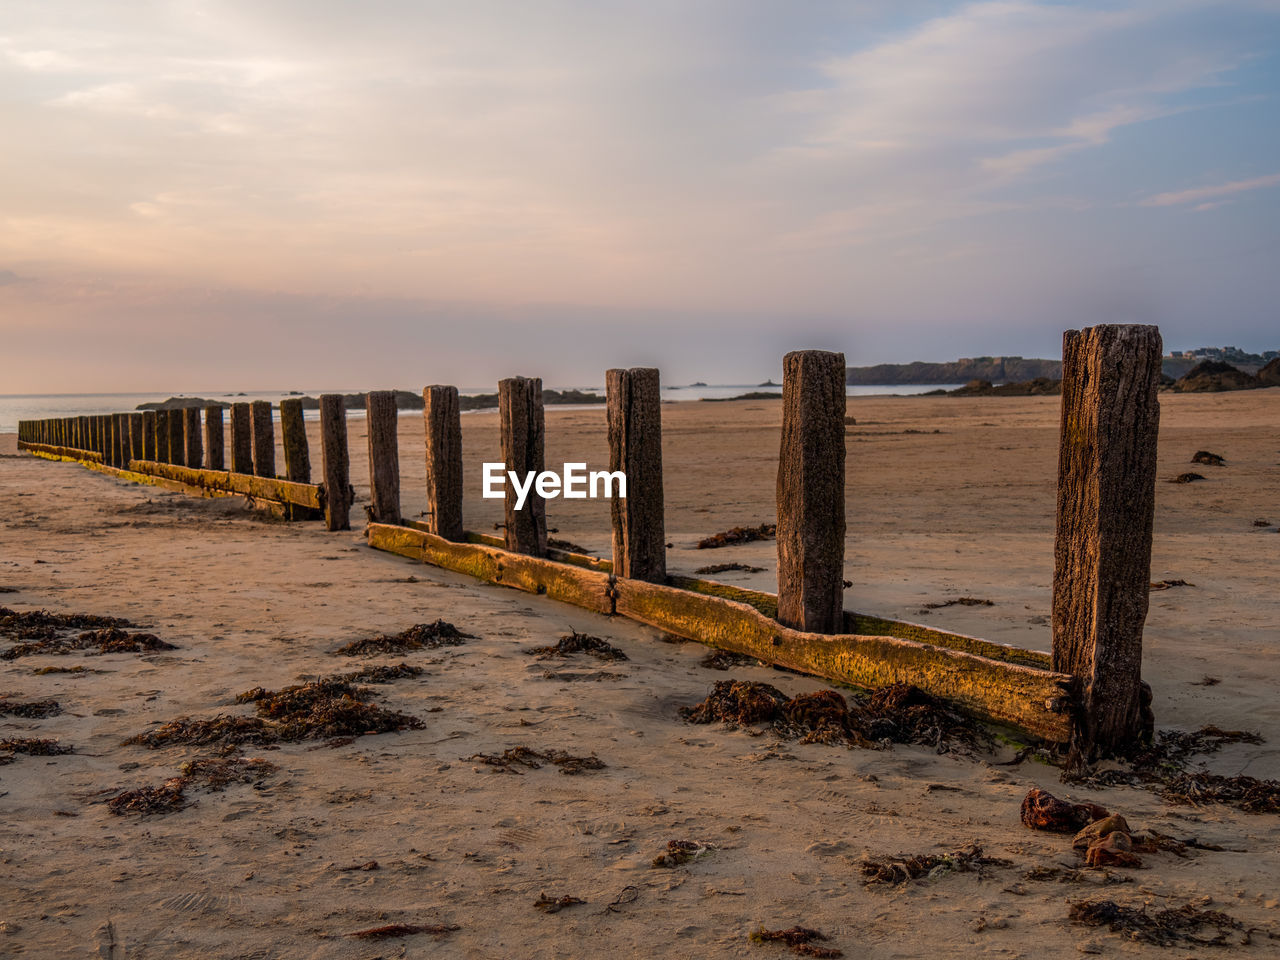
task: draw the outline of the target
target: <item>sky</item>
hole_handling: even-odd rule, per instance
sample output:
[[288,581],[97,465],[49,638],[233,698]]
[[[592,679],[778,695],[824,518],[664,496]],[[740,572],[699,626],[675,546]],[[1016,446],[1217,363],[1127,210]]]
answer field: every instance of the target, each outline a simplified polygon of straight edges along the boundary
[[599,385],[608,366],[658,365],[665,381],[750,383],[779,375],[784,351],[805,348],[841,349],[851,365],[1007,354],[1059,357],[1062,330],[1100,323],[1159,323],[1167,350],[1209,345],[1280,349],[1280,0],[1147,0],[1089,3],[766,0],[272,0],[3,0],[0,20],[0,393],[418,388],[434,381],[480,387],[508,375],[542,376],[547,385]]

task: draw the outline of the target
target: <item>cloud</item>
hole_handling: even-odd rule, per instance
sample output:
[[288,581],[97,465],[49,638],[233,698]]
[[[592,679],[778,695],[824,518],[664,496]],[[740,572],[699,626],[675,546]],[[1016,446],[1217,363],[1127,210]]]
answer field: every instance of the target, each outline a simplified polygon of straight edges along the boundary
[[1280,172],[1260,177],[1179,191],[1156,194],[1141,201],[1143,206],[1171,206],[1189,203],[1200,203],[1195,209],[1200,210],[1210,209],[1221,204],[1203,202],[1244,192],[1272,187],[1280,185]]

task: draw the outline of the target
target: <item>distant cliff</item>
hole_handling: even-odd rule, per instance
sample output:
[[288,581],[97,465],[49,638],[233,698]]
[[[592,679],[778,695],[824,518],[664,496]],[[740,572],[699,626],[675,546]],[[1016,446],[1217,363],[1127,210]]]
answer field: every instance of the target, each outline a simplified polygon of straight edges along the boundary
[[938,363],[918,361],[904,364],[880,364],[871,366],[847,368],[846,381],[848,385],[880,385],[965,383],[981,380],[997,383],[1026,381],[1038,379],[1057,380],[1061,378],[1061,362],[1056,360],[1036,359],[1009,356],[967,358],[949,362]]

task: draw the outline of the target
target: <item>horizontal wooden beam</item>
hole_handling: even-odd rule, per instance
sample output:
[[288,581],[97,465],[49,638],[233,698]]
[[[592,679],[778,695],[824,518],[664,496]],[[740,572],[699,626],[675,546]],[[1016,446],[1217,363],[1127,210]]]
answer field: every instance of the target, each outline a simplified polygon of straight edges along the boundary
[[53,459],[71,461],[86,461],[101,462],[103,458],[100,453],[76,448],[23,441],[18,441],[17,447],[21,451],[25,451],[40,455],[47,459]]
[[128,467],[131,472],[159,477],[181,483],[187,486],[218,493],[243,495],[316,510],[323,510],[324,502],[321,486],[252,475],[194,468],[143,460],[131,460]]
[[829,680],[870,689],[904,681],[952,702],[975,715],[1060,743],[1071,739],[1076,686],[1070,676],[1049,671],[1046,655],[921,626],[845,612],[845,627],[856,632],[835,635],[810,633],[783,627],[766,610],[777,608],[774,595],[691,578],[670,577],[667,586],[615,577],[605,568],[607,561],[559,551],[544,559],[505,551],[496,537],[468,533],[468,542],[459,543],[436,537],[416,523],[408,525],[369,524],[367,535],[370,546],[488,581],[540,594],[602,613],[615,613],[674,634]]

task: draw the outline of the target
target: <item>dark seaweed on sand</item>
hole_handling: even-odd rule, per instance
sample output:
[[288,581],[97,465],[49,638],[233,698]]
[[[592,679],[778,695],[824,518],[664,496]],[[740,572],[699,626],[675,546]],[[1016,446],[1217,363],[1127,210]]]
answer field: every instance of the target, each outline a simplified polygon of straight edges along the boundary
[[73,630],[91,630],[109,627],[129,627],[134,625],[125,619],[85,614],[58,615],[43,610],[24,613],[0,606],[0,637],[15,640],[44,640],[56,638],[60,633]]
[[394,923],[378,927],[354,932],[347,935],[351,937],[366,940],[378,940],[405,937],[420,934],[444,935],[459,930],[459,926],[451,924],[416,924]]
[[125,741],[155,748],[175,744],[217,744],[229,748],[245,743],[259,745],[389,732],[423,728],[421,719],[373,704],[366,699],[370,692],[341,677],[328,677],[276,691],[256,687],[237,696],[237,702],[256,704],[257,716],[220,715],[212,718],[181,718]]
[[542,660],[552,658],[562,658],[579,653],[585,653],[601,660],[611,662],[628,660],[627,655],[621,650],[601,638],[573,631],[568,635],[563,636],[556,644],[532,648],[525,652]]
[[0,738],[0,754],[7,753],[11,756],[19,753],[32,756],[49,756],[64,755],[73,752],[73,747],[66,745],[62,745],[57,739],[45,738]]
[[56,716],[62,712],[60,704],[56,700],[48,699],[33,701],[13,701],[0,696],[0,716],[10,716],[27,719],[41,719]]
[[737,562],[730,562],[726,563],[718,563],[704,566],[696,569],[695,573],[701,575],[710,575],[719,573],[732,571],[753,572],[762,572],[764,568],[743,563]]
[[715,849],[714,845],[693,840],[681,839],[674,839],[667,842],[665,851],[651,861],[652,868],[671,868],[684,865],[706,854]]
[[567,775],[576,775],[587,770],[596,770],[605,768],[606,764],[593,754],[583,757],[571,755],[567,752],[553,749],[540,751],[524,746],[506,749],[502,754],[475,754],[465,759],[511,772],[518,773],[514,766],[522,766],[532,769],[539,769],[546,763],[558,767],[561,773]]
[[107,803],[108,810],[115,815],[133,814],[142,816],[156,814],[175,812],[186,807],[188,802],[179,778],[175,778],[158,787],[144,787],[123,792],[111,798]]
[[726,671],[741,666],[751,666],[760,662],[756,658],[730,651],[714,649],[701,659],[700,665],[705,668]]
[[1243,776],[1223,776],[1201,771],[1188,771],[1187,767],[1192,757],[1215,753],[1225,744],[1236,743],[1260,744],[1264,740],[1253,731],[1225,730],[1215,726],[1207,726],[1195,731],[1168,730],[1159,732],[1154,742],[1131,756],[1124,766],[1100,771],[1083,766],[1070,767],[1061,775],[1064,782],[1093,786],[1144,785],[1158,793],[1168,802],[1195,805],[1211,802],[1223,803],[1249,813],[1280,813],[1280,781]]
[[350,673],[342,675],[341,679],[359,683],[385,684],[397,680],[421,675],[424,671],[421,667],[413,666],[403,662],[395,665],[371,665]]
[[[1110,931],[1123,934],[1132,941],[1166,947],[1190,944],[1205,946],[1243,945],[1250,943],[1250,934],[1240,921],[1223,912],[1199,910],[1190,905],[1148,913],[1146,907],[1136,908],[1121,906],[1110,900],[1091,900],[1071,903],[1068,916],[1073,922],[1092,927],[1107,927]],[[1206,937],[1202,931],[1213,934]]]
[[868,747],[888,743],[928,745],[941,752],[989,747],[993,740],[984,727],[916,687],[902,683],[881,688],[850,703],[836,690],[824,690],[791,698],[767,683],[728,680],[717,682],[707,699],[694,707],[681,708],[680,714],[690,723],[723,722],[735,727],[767,724],[781,737],[808,743],[826,743]]
[[776,524],[770,523],[764,523],[754,527],[747,527],[739,526],[717,533],[698,542],[697,549],[710,549],[763,540],[772,539],[776,536]]
[[1011,866],[1012,862],[1004,859],[984,856],[982,848],[974,843],[951,853],[938,855],[931,854],[901,855],[894,857],[884,856],[864,860],[861,865],[861,873],[865,885],[882,884],[898,885],[917,880],[935,879],[946,874],[980,872],[983,866]]
[[181,775],[169,779],[159,786],[151,786],[121,792],[107,801],[108,810],[117,815],[148,815],[175,812],[190,804],[185,791],[190,788],[201,788],[210,792],[220,792],[230,785],[240,783],[259,783],[278,769],[274,764],[260,758],[202,758],[183,763],[179,769]]
[[777,943],[790,947],[792,952],[798,955],[819,958],[840,958],[845,955],[838,949],[813,946],[814,941],[828,942],[830,938],[817,930],[798,925],[784,930],[769,930],[762,927],[749,935],[749,940],[754,943]]
[[149,633],[131,633],[115,624],[72,636],[52,636],[20,643],[0,653],[0,659],[11,660],[30,655],[68,655],[76,651],[91,650],[98,654],[133,652],[147,652],[177,649],[174,645],[168,643]]
[[567,895],[559,897],[548,897],[545,893],[541,893],[538,900],[532,905],[537,909],[550,914],[558,913],[565,908],[586,903],[587,901],[573,896]]
[[379,653],[394,653],[410,650],[435,648],[460,645],[469,639],[478,639],[475,635],[462,632],[452,624],[441,619],[429,624],[417,624],[395,635],[381,635],[354,641],[334,651],[334,655],[357,656]]

